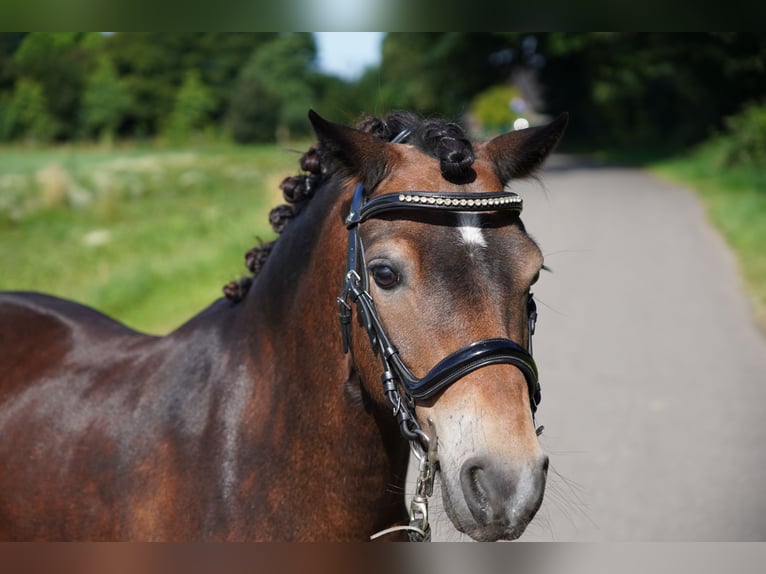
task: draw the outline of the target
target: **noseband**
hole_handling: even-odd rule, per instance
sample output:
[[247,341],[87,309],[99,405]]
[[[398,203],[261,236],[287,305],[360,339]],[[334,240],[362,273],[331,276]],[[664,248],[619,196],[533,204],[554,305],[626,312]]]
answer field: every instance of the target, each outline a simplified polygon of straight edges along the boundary
[[531,408],[533,417],[540,400],[540,388],[537,368],[532,355],[531,341],[537,315],[534,300],[530,292],[527,303],[529,332],[527,349],[507,338],[491,338],[473,342],[455,351],[440,361],[423,378],[417,378],[405,364],[381,324],[370,291],[362,241],[358,231],[360,223],[390,211],[472,212],[513,211],[520,214],[522,207],[522,198],[513,192],[487,193],[405,192],[387,194],[368,200],[360,183],[356,188],[345,224],[349,232],[346,273],[342,296],[338,298],[344,353],[351,348],[351,307],[347,301],[354,303],[374,351],[380,356],[383,367],[382,378],[385,392],[394,409],[403,436],[410,441],[427,439],[411,412],[416,400],[422,400],[433,396],[461,378],[478,369],[492,364],[512,364],[521,370],[527,382]]

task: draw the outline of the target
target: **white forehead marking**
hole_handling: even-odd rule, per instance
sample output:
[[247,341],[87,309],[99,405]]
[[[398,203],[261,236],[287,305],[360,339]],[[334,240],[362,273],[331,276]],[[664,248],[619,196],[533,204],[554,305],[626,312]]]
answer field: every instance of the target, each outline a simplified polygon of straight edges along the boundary
[[480,218],[478,214],[464,213],[460,213],[458,216],[458,221],[459,229],[463,242],[467,245],[477,245],[483,247],[487,246],[485,239],[481,231]]

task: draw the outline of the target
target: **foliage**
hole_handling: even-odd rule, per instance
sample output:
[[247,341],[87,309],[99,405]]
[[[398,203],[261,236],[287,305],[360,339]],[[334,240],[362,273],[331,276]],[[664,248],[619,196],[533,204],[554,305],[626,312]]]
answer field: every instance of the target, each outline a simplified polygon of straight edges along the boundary
[[[254,141],[265,141],[276,136],[280,139],[286,139],[291,135],[308,135],[307,110],[312,106],[315,93],[312,83],[313,77],[310,67],[316,56],[316,47],[310,33],[282,35],[254,52],[243,69],[232,94],[229,123],[236,140],[241,142]],[[272,117],[277,128],[270,133],[261,131],[273,122],[268,119]],[[253,120],[253,127],[242,124]]]
[[718,148],[717,163],[726,167],[734,167],[738,166],[765,169],[766,165],[766,101],[758,103],[753,103],[745,107],[742,112],[730,117],[726,121],[727,130],[725,135],[719,137],[716,143]]
[[239,143],[248,143],[273,141],[277,130],[280,101],[278,96],[268,88],[256,77],[241,79],[233,92],[229,111],[228,126],[233,139]]
[[510,131],[515,120],[523,116],[520,104],[514,110],[513,103],[522,101],[522,95],[518,88],[510,85],[495,85],[480,93],[473,99],[470,109],[471,116],[486,132],[495,134]]
[[9,136],[16,138],[21,138],[31,141],[42,142],[49,141],[57,131],[56,121],[50,114],[48,110],[48,103],[42,86],[35,81],[22,77],[16,84],[8,105],[7,114],[4,122]]
[[[689,145],[706,138],[712,130],[722,127],[723,118],[737,111],[743,103],[766,94],[766,35],[753,33],[722,34],[718,33],[675,34],[661,33],[628,34],[624,33],[550,33],[537,36],[537,52],[545,63],[537,69],[549,113],[569,111],[571,120],[565,143],[573,143],[620,146],[626,148],[657,147],[666,151]],[[520,46],[526,35],[509,35],[511,45]]]
[[124,82],[118,77],[112,61],[107,56],[102,56],[93,72],[87,80],[82,99],[81,120],[83,129],[88,136],[96,135],[107,140],[111,140],[122,122],[125,114],[130,105],[130,97]]
[[176,95],[174,105],[165,131],[173,141],[186,141],[193,133],[201,131],[208,123],[210,115],[214,108],[214,101],[207,87],[202,83],[199,72],[195,70],[189,70],[186,74],[182,85]]
[[[311,34],[239,33],[157,33],[104,34],[62,33],[0,34],[0,100],[4,105],[0,115],[0,138],[11,140],[33,132],[35,139],[67,140],[100,137],[110,139],[112,135],[144,138],[164,134],[176,140],[200,132],[220,130],[234,119],[252,116],[246,97],[255,93],[267,96],[258,98],[272,114],[275,100],[277,126],[264,135],[262,122],[249,127],[239,125],[237,139],[251,141],[253,137],[241,135],[249,130],[258,132],[260,140],[273,139],[276,133],[303,135],[307,133],[306,110],[314,104],[316,75],[312,67],[316,51]],[[25,116],[23,121],[17,119],[18,114],[8,109],[17,90],[19,106],[29,99],[43,115],[36,123]],[[232,104],[241,105],[245,110],[231,110]],[[237,87],[238,79],[244,76],[247,80]]]
[[413,109],[422,114],[438,114],[457,118],[465,112],[469,101],[477,93],[489,86],[507,79],[509,69],[490,57],[508,44],[502,37],[484,33],[449,32],[445,33],[388,33],[383,41],[383,58],[380,70],[380,86],[378,106],[386,110],[402,108]]
[[[316,49],[311,33],[148,33],[0,33],[0,139],[75,140],[114,135],[118,138],[152,138],[159,135],[227,132],[238,142],[265,141],[308,135],[307,109],[313,107],[331,118],[349,122],[366,113],[384,114],[394,109],[411,109],[421,114],[463,119],[477,96],[490,88],[514,83],[535,112],[552,115],[569,110],[570,123],[564,145],[671,151],[694,143],[725,127],[725,118],[766,94],[766,33],[700,33],[679,35],[664,33],[389,33],[384,39],[381,65],[352,82],[322,75],[314,68]],[[39,121],[24,115],[31,109],[40,111]],[[191,102],[198,97],[201,109]],[[487,122],[501,121],[487,115]]]
[[52,137],[59,139],[66,139],[79,132],[78,123],[81,96],[87,75],[93,63],[92,35],[80,33],[31,33],[24,36],[17,49],[12,56],[13,65],[17,78],[17,83],[22,80],[32,82],[40,88],[45,104],[46,117],[35,124],[45,124],[45,138]]
[[130,94],[131,104],[122,127],[123,133],[135,136],[153,136],[160,132],[173,110],[177,93],[189,71],[195,70],[199,73],[201,82],[207,87],[211,98],[210,122],[220,124],[226,115],[232,85],[244,64],[254,50],[274,39],[276,35],[271,33],[178,33],[155,32],[151,33],[119,33],[109,37],[104,47],[114,63]]
[[16,72],[13,59],[13,55],[18,49],[26,34],[16,32],[12,33],[4,32],[0,32],[0,93],[7,93],[12,91],[16,78]]

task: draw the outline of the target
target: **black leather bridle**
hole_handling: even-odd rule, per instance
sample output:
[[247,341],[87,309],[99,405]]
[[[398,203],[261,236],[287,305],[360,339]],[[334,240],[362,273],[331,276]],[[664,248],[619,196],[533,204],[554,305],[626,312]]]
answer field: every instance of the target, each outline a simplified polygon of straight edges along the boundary
[[423,432],[414,416],[415,401],[431,397],[466,375],[480,368],[495,364],[511,364],[520,369],[526,379],[533,419],[541,397],[537,367],[533,358],[531,342],[537,314],[532,292],[528,294],[527,306],[529,331],[527,349],[507,338],[490,338],[473,342],[455,351],[440,361],[422,378],[417,378],[404,363],[381,324],[370,291],[363,246],[359,232],[359,225],[368,219],[393,211],[462,212],[522,211],[522,198],[513,192],[481,193],[462,193],[409,191],[387,194],[368,200],[363,185],[357,184],[345,224],[348,230],[347,264],[342,294],[338,299],[344,354],[351,348],[351,333],[352,303],[356,305],[357,312],[374,350],[381,358],[383,370],[382,381],[387,398],[392,406],[403,436],[428,448],[428,436]]

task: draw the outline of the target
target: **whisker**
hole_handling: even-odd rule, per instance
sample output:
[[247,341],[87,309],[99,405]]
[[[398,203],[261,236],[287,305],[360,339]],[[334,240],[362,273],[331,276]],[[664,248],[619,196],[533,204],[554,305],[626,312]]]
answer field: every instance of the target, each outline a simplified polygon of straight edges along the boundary
[[544,504],[540,509],[535,517],[527,527],[527,532],[532,533],[537,533],[541,534],[547,533],[552,541],[556,541],[556,536],[554,531],[553,524],[548,507],[547,509]]
[[550,471],[556,479],[550,483],[551,489],[549,492],[552,501],[565,516],[574,527],[578,524],[576,518],[584,518],[594,527],[598,528],[598,524],[593,519],[590,513],[590,507],[585,498],[585,494],[586,490],[583,485],[572,479],[566,477],[551,465]]
[[386,493],[395,494],[408,494],[405,488],[401,486],[394,484],[390,484],[390,483],[386,486],[385,491]]
[[570,315],[548,304],[543,300],[538,296],[540,295],[535,294],[535,301],[537,304],[541,304],[548,309],[557,314],[563,317],[569,317]]
[[593,249],[564,249],[562,250],[558,250],[544,253],[544,257],[547,258],[550,256],[555,256],[563,254],[572,254],[587,253],[591,253]]

